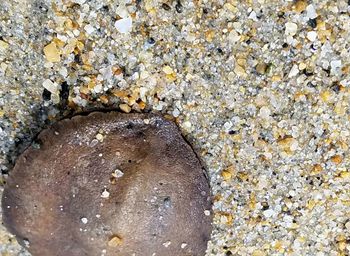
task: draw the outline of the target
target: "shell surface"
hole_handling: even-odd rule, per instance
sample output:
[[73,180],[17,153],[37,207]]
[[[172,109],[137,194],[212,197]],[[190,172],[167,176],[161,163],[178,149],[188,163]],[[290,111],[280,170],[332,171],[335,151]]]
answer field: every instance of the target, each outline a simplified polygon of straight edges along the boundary
[[200,256],[204,256],[211,231],[211,217],[204,213],[211,210],[210,189],[201,164],[192,149],[182,137],[176,125],[157,115],[149,114],[123,114],[115,112],[104,113],[96,112],[85,116],[78,116],[58,122],[38,135],[37,143],[28,148],[18,159],[7,181],[2,200],[4,224],[33,255],[72,256],[121,255]]

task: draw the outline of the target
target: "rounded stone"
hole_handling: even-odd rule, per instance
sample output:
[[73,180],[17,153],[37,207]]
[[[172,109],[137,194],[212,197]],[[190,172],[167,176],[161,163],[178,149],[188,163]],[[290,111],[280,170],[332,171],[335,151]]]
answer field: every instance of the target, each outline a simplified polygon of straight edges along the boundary
[[60,121],[40,133],[34,143],[18,159],[14,168],[11,172],[4,190],[2,202],[4,224],[16,237],[20,244],[26,247],[33,256],[49,255],[56,256],[83,256],[110,255],[128,256],[132,255],[153,256],[204,256],[211,231],[211,217],[203,213],[211,210],[211,201],[208,181],[200,162],[191,148],[183,138],[175,124],[157,115],[149,114],[123,114],[115,112],[104,113],[97,112],[84,116],[78,116]]

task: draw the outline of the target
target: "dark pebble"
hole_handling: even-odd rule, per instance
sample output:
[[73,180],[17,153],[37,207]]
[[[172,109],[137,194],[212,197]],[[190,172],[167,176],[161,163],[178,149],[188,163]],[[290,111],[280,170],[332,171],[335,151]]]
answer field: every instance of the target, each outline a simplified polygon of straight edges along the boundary
[[155,39],[152,37],[151,37],[146,41],[150,44],[155,44]]
[[339,93],[339,92],[341,88],[340,84],[338,82],[334,82],[331,87],[331,88],[334,92]]
[[175,6],[175,8],[178,13],[182,13],[183,11],[183,7],[179,1]]
[[171,8],[168,4],[164,3],[163,2],[162,7],[164,10],[169,11]]
[[59,93],[60,99],[61,101],[65,101],[68,100],[69,94],[69,84],[68,86],[67,82],[63,82],[61,85],[60,95]]
[[223,54],[223,50],[221,48],[217,48],[217,50],[219,54]]
[[45,87],[44,90],[42,94],[42,97],[44,101],[49,101],[51,98],[51,93],[52,92],[48,91]]
[[315,28],[317,27],[317,19],[309,19],[308,22],[307,22],[310,27]]

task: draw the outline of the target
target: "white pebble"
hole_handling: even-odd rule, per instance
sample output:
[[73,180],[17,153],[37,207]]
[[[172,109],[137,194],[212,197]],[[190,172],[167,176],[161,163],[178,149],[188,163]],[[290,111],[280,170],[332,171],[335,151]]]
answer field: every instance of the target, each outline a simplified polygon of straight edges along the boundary
[[102,198],[109,198],[110,194],[105,188],[101,195]]
[[80,35],[80,31],[78,29],[74,29],[76,30],[73,30],[73,34],[77,37]]
[[299,73],[299,69],[297,65],[295,64],[294,64],[290,71],[290,74],[289,72],[288,78],[291,78],[295,76]]
[[50,92],[54,94],[57,94],[59,90],[60,89],[58,84],[53,82],[49,79],[46,79],[43,83],[43,87],[46,89]]
[[81,217],[81,221],[83,224],[87,224],[88,223],[88,219],[84,217],[82,219]]
[[348,221],[345,225],[346,228],[349,232],[350,230],[350,221]]
[[340,60],[334,60],[330,62],[331,70],[332,73],[335,74],[340,73],[340,69],[342,65],[342,61]]
[[60,68],[58,72],[60,72],[58,73],[64,77],[67,77],[68,73],[67,68],[63,67],[61,68]]
[[310,6],[309,4],[306,8],[307,16],[309,19],[314,19],[318,16],[314,7],[311,3]]
[[172,113],[174,117],[178,117],[180,115],[180,111],[176,108],[175,108]]
[[269,210],[265,210],[263,213],[263,215],[267,218],[273,217],[272,216],[276,213],[271,209],[267,209]]
[[26,239],[23,240],[25,247],[30,248],[30,242]]
[[231,43],[234,43],[239,41],[241,37],[237,32],[236,30],[232,30],[229,34],[228,38]]
[[253,11],[249,14],[248,18],[254,20],[254,21],[258,21],[257,16],[255,11]]
[[292,36],[296,34],[298,28],[297,24],[291,22],[287,22],[285,25],[285,33],[286,35],[290,35]]
[[124,174],[121,170],[117,169],[116,169],[112,175],[113,177],[117,178],[121,178]]
[[314,42],[315,41],[317,37],[317,33],[315,31],[311,31],[307,33],[307,39],[311,41],[312,42]]
[[294,190],[290,190],[292,191],[289,191],[289,195],[293,197],[297,194],[296,193]]
[[168,247],[170,246],[171,242],[172,241],[168,241],[164,243],[163,242],[163,246],[167,248]]
[[269,108],[265,106],[264,106],[260,109],[259,114],[259,116],[263,118],[268,118],[270,116],[271,112]]
[[97,84],[94,88],[95,93],[100,93],[102,90],[102,85],[101,84]]
[[85,31],[89,34],[92,34],[95,30],[95,28],[91,25],[89,24],[84,27]]
[[190,121],[186,121],[183,123],[183,127],[188,130],[191,129],[192,125]]
[[85,0],[73,0],[73,2],[81,5],[85,3],[87,1]]
[[115,28],[121,33],[129,33],[132,29],[132,19],[131,17],[127,17],[116,21],[115,24]]

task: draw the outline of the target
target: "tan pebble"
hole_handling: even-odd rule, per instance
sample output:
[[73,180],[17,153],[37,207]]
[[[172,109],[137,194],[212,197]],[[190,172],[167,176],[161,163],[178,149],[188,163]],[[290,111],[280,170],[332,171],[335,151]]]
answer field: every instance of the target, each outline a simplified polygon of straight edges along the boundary
[[296,101],[300,100],[305,99],[305,94],[302,92],[296,92],[294,96],[294,97]]
[[96,136],[96,139],[100,141],[101,142],[102,142],[104,138],[102,134],[98,133]]
[[276,241],[274,247],[274,248],[280,252],[283,252],[284,250],[283,246],[283,242],[281,241]]
[[73,28],[73,23],[71,19],[67,18],[67,20],[65,20],[64,25],[67,30],[72,30]]
[[99,97],[101,98],[100,99],[102,103],[107,104],[109,100],[108,101],[108,97],[104,95],[103,95]]
[[299,12],[299,13],[304,11],[306,9],[307,5],[307,1],[303,0],[297,0],[294,5],[294,7],[295,11]]
[[316,204],[316,201],[314,200],[309,200],[306,205],[306,207],[310,210],[312,210]]
[[118,76],[123,73],[123,70],[122,69],[118,67],[118,68],[115,67],[112,69],[115,75]]
[[44,53],[46,57],[46,59],[50,62],[59,62],[60,60],[60,52],[57,47],[57,45],[53,42],[44,47]]
[[227,181],[231,180],[233,176],[234,170],[233,166],[231,166],[226,169],[222,171],[221,175],[225,181]]
[[298,70],[303,70],[307,68],[305,67],[307,67],[305,63],[301,62],[298,67],[300,69]]
[[242,58],[238,58],[240,59],[237,59],[237,64],[243,67],[246,66],[247,63],[245,62],[247,62],[246,59]]
[[[340,251],[344,251],[345,250],[347,245],[346,241],[341,241],[338,243],[338,247]],[[344,254],[338,254],[341,255],[346,255]]]
[[142,101],[138,103],[139,107],[141,110],[145,109],[146,105],[146,103]]
[[128,96],[128,93],[125,91],[119,91],[115,90],[114,92],[113,90],[113,94],[118,97],[123,98]]
[[172,82],[176,80],[176,75],[177,74],[173,73],[169,75],[166,75],[167,81],[168,79],[171,83]]
[[342,158],[340,155],[336,155],[332,157],[331,156],[331,161],[335,164],[337,165],[341,163],[343,159]]
[[350,172],[346,171],[342,171],[344,172],[341,172],[339,176],[341,177],[339,178],[345,179],[349,179],[350,177]]
[[320,173],[323,169],[321,165],[319,164],[315,164],[312,168],[311,173],[309,174],[314,175],[316,175]]
[[207,41],[210,42],[212,42],[214,37],[215,37],[215,33],[214,30],[210,30],[206,32],[205,31],[205,36]]
[[252,256],[265,256],[266,255],[263,251],[259,250],[255,250],[252,254]]
[[223,6],[226,8],[230,11],[234,13],[235,12],[238,10],[235,6],[230,3],[227,3]]
[[9,46],[10,45],[6,42],[2,40],[0,40],[0,50],[6,50]]
[[52,41],[52,43],[55,43],[58,48],[60,48],[64,46],[65,44],[66,43],[61,40],[57,38],[54,38]]
[[119,107],[123,112],[128,113],[132,110],[131,109],[129,105],[125,104],[120,104]]
[[245,70],[242,66],[238,65],[236,65],[234,70],[235,74],[241,77],[245,77],[247,75]]
[[168,75],[170,75],[174,73],[173,69],[169,66],[164,66],[163,68],[163,72]]
[[237,172],[237,177],[243,181],[247,181],[249,179],[249,175],[245,172],[239,172],[238,174]]
[[267,69],[267,65],[264,63],[259,63],[256,67],[256,71],[260,74],[265,74]]
[[278,143],[283,149],[287,151],[290,150],[295,151],[297,149],[298,143],[294,138],[288,137],[286,138],[285,138],[279,141]]
[[112,237],[108,242],[108,246],[113,247],[117,247],[121,245],[122,243],[122,238],[116,235]]
[[273,75],[275,76],[272,76],[271,80],[274,82],[277,82],[282,80],[281,76],[277,75]]
[[321,98],[323,102],[327,102],[329,101],[331,97],[331,93],[328,91],[323,91],[320,95]]

